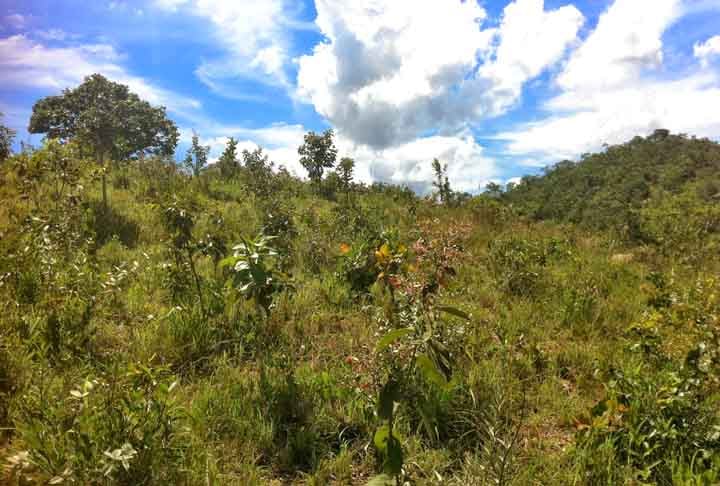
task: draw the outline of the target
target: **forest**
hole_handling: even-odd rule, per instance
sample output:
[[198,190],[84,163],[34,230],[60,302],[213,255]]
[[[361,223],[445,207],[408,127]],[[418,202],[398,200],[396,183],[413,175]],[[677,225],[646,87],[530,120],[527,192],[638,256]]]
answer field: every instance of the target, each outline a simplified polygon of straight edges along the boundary
[[29,131],[43,136],[42,143],[13,150],[13,132],[3,126],[0,137],[0,483],[11,485],[285,485],[717,485],[720,475],[720,143],[664,130],[557,164],[507,187],[491,184],[476,196],[453,190],[443,161],[428,159],[436,176],[431,195],[418,195],[406,187],[354,181],[354,161],[336,149],[333,131],[309,132],[297,151],[308,178],[296,178],[261,149],[241,151],[232,137],[216,162],[196,134],[187,153],[176,153],[180,132],[162,107],[152,106],[122,85],[95,74],[76,87],[34,103]]

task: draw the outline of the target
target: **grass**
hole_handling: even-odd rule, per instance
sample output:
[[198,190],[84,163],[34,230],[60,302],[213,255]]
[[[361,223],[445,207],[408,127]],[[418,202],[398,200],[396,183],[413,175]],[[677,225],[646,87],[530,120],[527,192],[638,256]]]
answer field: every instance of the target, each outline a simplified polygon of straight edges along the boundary
[[[81,204],[67,206],[66,218],[32,202],[48,196],[41,185],[35,198],[21,199],[17,173],[10,163],[3,168],[0,257],[2,319],[0,323],[0,451],[6,484],[43,484],[59,480],[91,484],[166,484],[170,477],[175,484],[364,484],[382,470],[383,457],[372,438],[382,421],[377,409],[378,393],[395,368],[407,365],[401,341],[385,356],[376,349],[387,328],[399,327],[406,292],[428,292],[430,309],[443,304],[469,314],[470,319],[438,318],[453,363],[447,384],[439,386],[412,372],[406,384],[408,396],[422,397],[423,411],[416,400],[397,400],[395,427],[404,452],[400,478],[413,484],[671,484],[673,476],[697,485],[711,477],[717,452],[717,381],[712,372],[716,363],[717,286],[707,278],[719,270],[715,258],[696,265],[644,245],[620,244],[612,236],[566,224],[534,222],[474,199],[458,207],[440,207],[429,201],[400,199],[377,189],[356,190],[353,207],[317,196],[309,186],[295,180],[277,194],[294,230],[281,236],[288,244],[267,268],[287,285],[272,294],[269,313],[226,283],[228,275],[204,249],[209,235],[228,248],[262,231],[269,202],[253,195],[240,181],[224,181],[208,173],[205,184],[162,168],[163,178],[146,176],[154,167],[128,168],[123,183],[111,188],[111,211],[98,217],[98,183],[86,179]],[[342,271],[344,248],[366,244],[374,266],[385,230],[393,230],[409,256],[394,268],[390,285],[355,289]],[[173,195],[195,202],[191,240],[200,281],[200,295],[184,267],[174,267],[171,237],[162,224],[162,208]],[[682,441],[690,415],[708,426],[709,434]],[[69,242],[67,233],[56,233],[65,224],[81,224],[68,252],[54,242]],[[44,229],[23,224],[24,215],[51,219],[58,224]],[[127,444],[132,448],[126,465],[110,456]],[[674,382],[688,387],[689,399],[666,390]],[[424,414],[431,414],[438,431],[436,437],[426,431]],[[658,446],[651,453],[633,446],[640,438]],[[698,343],[704,343],[698,364],[687,364]],[[373,283],[387,277],[372,265],[367,268]],[[639,370],[640,376],[624,382],[616,378]],[[401,285],[419,282],[427,286],[406,291]],[[653,342],[660,351],[645,352]]]

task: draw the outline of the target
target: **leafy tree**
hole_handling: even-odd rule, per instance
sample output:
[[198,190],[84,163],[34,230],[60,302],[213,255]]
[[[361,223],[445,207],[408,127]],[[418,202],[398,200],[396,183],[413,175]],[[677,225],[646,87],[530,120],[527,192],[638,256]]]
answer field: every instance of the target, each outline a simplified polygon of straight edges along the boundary
[[433,170],[435,174],[435,181],[433,181],[433,185],[436,189],[436,196],[439,200],[441,204],[449,204],[452,199],[452,192],[447,174],[447,164],[442,165],[438,159],[434,159],[432,163]]
[[218,161],[218,165],[221,175],[225,178],[231,178],[235,176],[239,168],[239,164],[237,150],[238,141],[231,136],[228,141],[225,149]]
[[337,150],[333,142],[334,133],[332,129],[328,129],[322,134],[317,134],[312,131],[305,135],[303,144],[298,149],[298,154],[301,156],[300,161],[303,166],[308,172],[309,179],[318,186],[323,174],[325,168],[330,168],[334,167],[337,155]]
[[337,170],[343,190],[349,194],[353,180],[353,174],[355,163],[353,159],[347,157],[343,157],[340,161],[338,165]]
[[[105,168],[106,161],[120,161],[144,155],[172,155],[178,142],[178,131],[176,125],[168,118],[164,107],[154,107],[129,90],[127,86],[111,81],[98,73],[85,78],[84,83],[73,89],[65,89],[61,95],[46,97],[35,103],[29,126],[29,133],[39,133],[62,140],[77,139],[90,148],[101,167]],[[103,207],[107,208],[107,193],[106,174],[103,170],[102,181]]]
[[201,145],[197,133],[193,132],[191,145],[186,154],[183,164],[194,177],[199,177],[202,170],[207,164],[210,147]]
[[243,164],[246,176],[246,184],[251,191],[257,196],[263,198],[268,197],[272,191],[272,182],[273,174],[272,172],[273,164],[260,146],[253,151],[244,150],[242,154],[243,160]]
[[498,184],[494,182],[488,182],[485,187],[485,193],[490,197],[497,198],[501,197],[503,191],[502,187]]
[[[15,131],[5,126],[0,124],[0,161],[4,160],[10,156],[12,143],[16,134]],[[3,115],[0,111],[0,119]]]

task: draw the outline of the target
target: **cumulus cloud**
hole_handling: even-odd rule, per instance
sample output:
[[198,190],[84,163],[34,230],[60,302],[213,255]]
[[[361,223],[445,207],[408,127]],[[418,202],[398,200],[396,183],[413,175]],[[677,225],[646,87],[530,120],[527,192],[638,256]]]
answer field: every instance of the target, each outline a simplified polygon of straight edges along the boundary
[[[595,29],[572,55],[555,82],[562,92],[543,103],[548,116],[531,123],[522,124],[515,129],[499,134],[497,138],[507,140],[510,153],[522,157],[536,157],[542,160],[574,158],[583,153],[598,150],[605,144],[621,143],[637,135],[646,135],[659,127],[700,136],[717,137],[720,132],[720,78],[716,72],[695,72],[682,77],[669,78],[663,70],[663,33],[689,10],[681,0],[616,0],[601,17]],[[714,42],[696,45],[696,55],[702,58],[712,54]]]
[[600,18],[597,27],[573,54],[557,81],[562,88],[586,90],[608,88],[621,85],[637,78],[644,70],[659,67],[663,59],[662,42],[661,38],[663,33],[681,14],[681,0],[616,0]]
[[197,100],[179,95],[154,85],[142,78],[131,74],[120,64],[122,57],[112,46],[105,44],[92,44],[58,47],[49,47],[24,35],[17,35],[0,39],[0,86],[15,88],[36,88],[57,91],[74,86],[82,82],[83,78],[94,73],[100,73],[115,81],[128,85],[132,91],[149,102],[166,106],[170,110],[181,115],[200,108],[200,104]]
[[694,45],[694,56],[699,59],[703,67],[708,67],[710,63],[710,59],[720,55],[720,35],[718,35],[710,38],[704,42],[699,42]]
[[580,154],[597,150],[604,144],[615,144],[624,142],[636,135],[646,135],[658,128],[666,128],[676,132],[687,133],[700,136],[715,137],[720,133],[720,84],[717,75],[706,74],[675,81],[642,82],[634,85],[598,93],[591,98],[580,100],[557,98],[551,102],[563,108],[577,107],[579,111],[568,114],[556,114],[536,122],[524,125],[513,131],[497,135],[509,142],[508,148],[511,153],[522,156],[530,154],[552,155],[556,160],[576,158]]
[[568,5],[552,11],[544,11],[544,0],[517,0],[506,7],[498,33],[499,41],[494,60],[483,65],[479,71],[480,77],[490,79],[490,91],[484,96],[492,102],[492,113],[503,113],[521,96],[523,86],[527,81],[536,77],[547,67],[553,65],[562,58],[568,46],[575,41],[578,31],[584,22],[584,17],[574,6]]
[[475,192],[499,174],[499,168],[491,157],[486,156],[482,148],[470,133],[462,133],[454,136],[432,136],[420,138],[389,148],[376,150],[364,145],[358,145],[347,139],[339,138],[338,147],[342,153],[347,153],[356,160],[356,172],[358,179],[367,182],[377,181],[402,185],[406,185],[418,193],[429,193],[434,176],[431,165],[432,159],[437,158],[448,165],[448,176],[452,186],[456,190]]
[[299,58],[298,95],[313,104],[316,110],[355,143],[382,149],[406,143],[431,130],[441,135],[458,133],[482,117],[501,113],[519,99],[523,84],[560,59],[568,45],[574,41],[584,18],[573,6],[547,12],[543,0],[516,0],[507,6],[500,28],[481,28],[487,17],[486,11],[476,2],[413,2],[409,0],[375,0],[368,2],[316,0],[317,24],[327,40],[315,46],[312,54]]

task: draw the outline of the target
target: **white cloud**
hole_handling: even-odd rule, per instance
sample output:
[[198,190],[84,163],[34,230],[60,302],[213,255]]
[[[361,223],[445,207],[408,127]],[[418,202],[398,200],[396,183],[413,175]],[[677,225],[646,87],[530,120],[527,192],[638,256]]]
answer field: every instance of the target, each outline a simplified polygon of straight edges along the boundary
[[112,46],[105,44],[94,44],[60,47],[48,47],[23,35],[17,35],[6,38],[0,38],[0,86],[18,88],[37,88],[57,91],[77,85],[87,76],[98,72],[113,80],[127,85],[142,98],[152,103],[166,106],[169,110],[182,115],[200,108],[200,102],[191,98],[185,97],[156,86],[139,77],[128,73],[119,63],[123,59]]
[[[540,160],[574,158],[583,153],[598,150],[605,144],[622,143],[637,135],[646,135],[659,128],[701,136],[716,137],[720,134],[720,77],[717,72],[691,73],[670,79],[664,70],[663,33],[690,10],[679,0],[616,0],[600,18],[596,28],[572,55],[556,81],[562,92],[544,103],[548,116],[500,134],[496,138],[507,140],[509,152],[519,157],[536,158]],[[713,43],[696,46],[696,53],[712,52]]]
[[503,18],[498,32],[500,41],[495,56],[495,60],[480,67],[480,76],[491,80],[490,91],[486,96],[492,100],[492,113],[503,113],[521,96],[523,86],[525,82],[538,76],[546,67],[554,64],[561,59],[569,45],[576,40],[577,33],[584,22],[584,17],[574,6],[568,5],[552,11],[545,12],[543,0],[516,0],[505,8]]
[[15,29],[22,29],[27,25],[29,21],[29,17],[20,14],[14,13],[3,17],[3,24],[11,27]]
[[[299,177],[305,177],[305,171],[300,164],[297,149],[303,142],[303,138],[306,131],[302,125],[279,123],[257,128],[250,128],[242,126],[221,124],[206,120],[197,127],[200,143],[211,147],[210,160],[214,162],[220,155],[226,146],[229,137],[235,138],[238,142],[238,152],[245,150],[254,150],[261,146],[276,166],[283,165],[292,173]],[[192,128],[182,128],[180,139],[182,145],[189,145],[192,137]]]
[[251,81],[284,89],[289,91],[291,84],[286,72],[292,48],[291,32],[305,26],[297,20],[298,4],[289,0],[266,0],[250,2],[242,2],[235,0],[156,0],[155,5],[169,11],[176,12],[180,11],[209,20],[215,40],[225,50],[225,55],[215,59],[203,62],[196,70],[197,77],[214,91],[224,96],[239,99],[252,99],[256,96],[240,90],[235,84],[239,81]]
[[575,7],[565,7],[546,13],[543,0],[516,0],[506,7],[503,21],[499,28],[482,29],[481,24],[486,18],[486,11],[476,1],[430,2],[414,2],[410,0],[374,0],[369,2],[317,0],[317,25],[328,40],[315,46],[313,53],[299,58],[298,94],[354,142],[380,149],[406,143],[431,130],[444,134],[458,133],[482,117],[501,113],[518,100],[523,84],[560,59],[566,48],[575,38],[583,19]]
[[523,156],[530,154],[552,155],[556,159],[572,159],[583,153],[600,149],[604,143],[615,144],[624,142],[636,135],[646,135],[658,128],[666,128],[672,131],[716,138],[720,131],[720,85],[717,75],[698,76],[671,82],[647,82],[623,88],[597,93],[594,97],[578,101],[576,106],[585,108],[570,114],[556,114],[536,122],[521,126],[515,131],[499,134],[498,138],[509,140],[508,150],[513,154]]
[[704,42],[699,42],[694,45],[694,56],[699,59],[703,67],[708,67],[710,62],[711,57],[715,57],[720,55],[720,35],[717,35],[710,38]]
[[573,54],[557,81],[562,88],[587,90],[608,88],[621,85],[636,78],[646,69],[656,68],[661,65],[663,58],[661,37],[663,33],[682,13],[681,0],[616,0],[600,18],[597,27]]
[[342,137],[338,137],[338,147],[343,155],[347,154],[356,160],[356,173],[359,180],[366,182],[377,181],[402,185],[406,185],[419,193],[426,193],[430,191],[434,176],[431,163],[434,158],[448,164],[448,174],[451,185],[455,190],[475,192],[498,174],[499,170],[494,160],[483,153],[483,149],[468,132],[454,136],[433,136],[421,138],[391,148],[375,150],[363,145],[356,145]]

